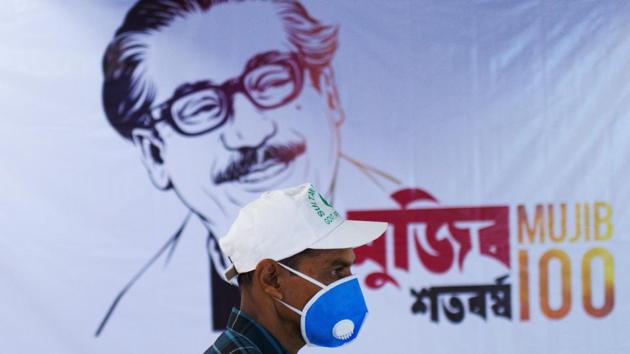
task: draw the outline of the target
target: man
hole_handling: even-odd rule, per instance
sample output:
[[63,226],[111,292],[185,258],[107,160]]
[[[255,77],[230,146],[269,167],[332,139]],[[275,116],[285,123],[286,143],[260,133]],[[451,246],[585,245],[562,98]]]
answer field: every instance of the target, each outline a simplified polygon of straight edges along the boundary
[[[337,47],[337,27],[324,24],[313,18],[298,1],[262,1],[161,0],[138,2],[129,12],[108,47],[104,57],[103,103],[108,120],[121,136],[133,142],[155,187],[172,191],[190,211],[181,227],[133,277],[117,295],[97,330],[99,336],[122,298],[138,279],[161,258],[168,262],[176,247],[180,252],[184,246],[181,236],[196,217],[207,231],[202,237],[192,236],[190,248],[205,249],[210,258],[213,328],[223,328],[230,306],[238,301],[238,293],[223,283],[219,276],[225,269],[227,262],[218,248],[217,238],[224,234],[239,209],[263,191],[312,181],[329,197],[333,196],[341,152],[339,130],[344,114],[340,104],[331,63]],[[370,169],[351,159],[361,169]]]
[[265,193],[259,198],[243,208],[226,236],[220,242],[221,248],[233,263],[226,273],[228,280],[238,275],[241,298],[240,309],[233,309],[227,329],[205,353],[296,353],[306,344],[328,347],[341,346],[355,339],[364,321],[367,310],[357,278],[352,275],[350,268],[355,258],[352,248],[371,242],[385,232],[387,224],[380,222],[354,221],[346,220],[319,194],[311,184],[304,184],[297,187]]

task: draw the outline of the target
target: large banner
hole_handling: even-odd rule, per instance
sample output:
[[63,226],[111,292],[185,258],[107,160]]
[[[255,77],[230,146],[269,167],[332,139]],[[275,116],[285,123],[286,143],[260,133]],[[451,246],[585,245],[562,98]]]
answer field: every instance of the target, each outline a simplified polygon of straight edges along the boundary
[[[146,1],[18,0],[5,2],[0,10],[0,184],[0,351],[7,353],[202,353],[223,330],[229,308],[238,304],[238,289],[220,278],[229,263],[217,245],[241,207],[264,191],[312,182],[347,218],[390,222],[383,237],[357,250],[354,271],[361,281],[370,312],[360,337],[338,353],[525,353],[618,354],[630,352],[630,279],[624,273],[630,266],[630,5],[624,0],[563,1],[261,1],[164,0]],[[300,353],[328,353],[333,351],[308,347]]]

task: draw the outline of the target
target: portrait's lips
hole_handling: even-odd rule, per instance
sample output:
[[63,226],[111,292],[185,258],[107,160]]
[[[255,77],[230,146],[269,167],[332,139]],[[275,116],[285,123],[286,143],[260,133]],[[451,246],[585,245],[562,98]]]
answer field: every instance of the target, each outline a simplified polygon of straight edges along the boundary
[[239,178],[239,182],[246,183],[257,183],[265,181],[269,179],[277,176],[288,169],[290,163],[284,163],[276,161],[269,161],[262,164],[257,165],[252,168],[248,174],[244,175]]
[[265,146],[258,149],[253,148],[241,149],[239,157],[225,168],[222,172],[218,173],[214,179],[215,184],[220,184],[226,182],[237,181],[241,183],[254,184],[271,182],[275,179],[281,180],[283,175],[288,171],[290,166],[296,158],[304,153],[306,149],[305,144],[301,142],[284,145],[275,145]]

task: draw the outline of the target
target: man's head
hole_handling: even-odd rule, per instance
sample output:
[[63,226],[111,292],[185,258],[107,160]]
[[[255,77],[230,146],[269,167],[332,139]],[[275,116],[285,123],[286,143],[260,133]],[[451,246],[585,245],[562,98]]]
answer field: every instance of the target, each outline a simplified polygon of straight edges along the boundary
[[238,277],[242,298],[241,308],[252,315],[276,335],[287,337],[278,340],[298,343],[293,346],[301,347],[306,342],[316,345],[335,346],[344,344],[355,336],[362,323],[367,310],[356,278],[351,276],[350,268],[355,258],[353,249],[374,240],[385,231],[386,223],[346,220],[308,183],[299,186],[265,193],[242,209],[226,236],[220,240],[221,248],[233,264],[225,273],[228,280]]
[[129,12],[105,53],[103,98],[106,114],[113,127],[124,137],[133,141],[139,150],[152,181],[160,189],[174,189],[185,204],[211,224],[232,216],[236,210],[264,190],[311,181],[324,188],[332,186],[338,159],[338,128],[343,119],[331,64],[337,45],[337,28],[323,24],[309,15],[301,4],[294,1],[224,1],[183,0],[179,1],[139,1]]
[[285,324],[289,336],[294,339],[299,347],[306,345],[305,339],[302,335],[301,316],[287,307],[284,303],[297,309],[301,310],[305,309],[307,304],[322,288],[306,280],[290,271],[287,267],[304,274],[327,286],[352,275],[351,267],[355,259],[353,248],[343,249],[308,249],[278,262],[271,259],[265,259],[259,262],[255,270],[238,275],[238,279],[242,302],[241,308],[245,311],[250,306],[262,311],[252,314],[264,322],[260,317],[266,316],[269,322],[276,322]]

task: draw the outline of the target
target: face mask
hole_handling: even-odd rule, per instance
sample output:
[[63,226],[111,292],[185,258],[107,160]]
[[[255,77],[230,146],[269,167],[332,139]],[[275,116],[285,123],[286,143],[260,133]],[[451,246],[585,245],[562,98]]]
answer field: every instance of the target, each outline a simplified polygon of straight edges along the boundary
[[301,332],[306,344],[326,347],[336,347],[346,344],[355,339],[363,323],[368,311],[357,277],[353,276],[346,277],[334,282],[327,286],[307,275],[279,263],[284,268],[321,288],[307,303],[301,311],[294,307],[280,300],[277,300],[294,312],[301,316]]

